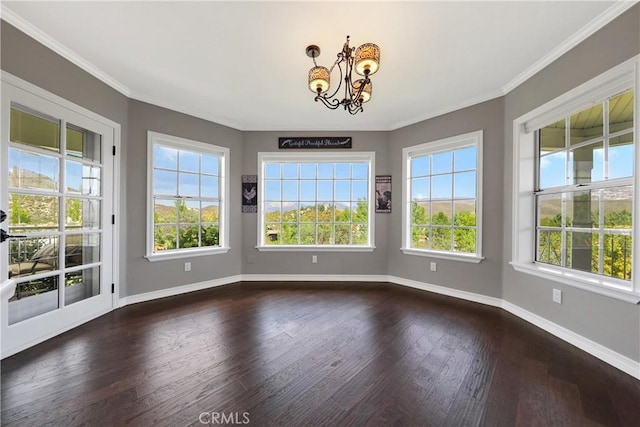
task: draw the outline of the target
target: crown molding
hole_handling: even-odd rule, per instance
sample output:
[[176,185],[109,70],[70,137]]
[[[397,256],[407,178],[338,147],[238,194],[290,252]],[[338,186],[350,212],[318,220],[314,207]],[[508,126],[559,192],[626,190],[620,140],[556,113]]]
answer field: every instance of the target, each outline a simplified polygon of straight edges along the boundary
[[11,10],[4,4],[0,4],[0,18],[18,29],[45,46],[90,74],[127,97],[131,95],[131,90],[126,86],[83,58],[78,54],[53,38],[17,14]]
[[582,42],[633,6],[639,2],[636,0],[621,0],[616,2],[595,18],[529,67],[505,85],[502,88],[503,95],[507,94],[526,81],[560,57]]

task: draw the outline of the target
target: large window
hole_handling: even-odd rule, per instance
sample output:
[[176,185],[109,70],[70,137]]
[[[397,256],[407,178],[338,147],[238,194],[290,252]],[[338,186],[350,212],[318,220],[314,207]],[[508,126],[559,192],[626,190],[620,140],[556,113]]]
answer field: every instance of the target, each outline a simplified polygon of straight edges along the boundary
[[403,209],[403,253],[457,259],[465,261],[477,262],[481,261],[481,197],[482,131],[475,132],[403,149],[404,204]]
[[637,303],[640,289],[634,267],[638,265],[638,191],[637,108],[638,102],[635,92],[638,78],[634,70],[638,60],[634,58],[515,121],[514,126],[514,232],[513,265],[517,270]]
[[147,259],[156,260],[224,252],[228,250],[226,229],[227,225],[226,177],[225,173],[228,168],[228,149],[212,145],[148,131],[148,228]]
[[373,246],[373,220],[371,199],[374,153],[345,153],[316,155],[312,156],[300,153],[259,153],[259,164],[261,189],[260,196],[258,247],[263,250],[302,248],[337,250],[371,250]]

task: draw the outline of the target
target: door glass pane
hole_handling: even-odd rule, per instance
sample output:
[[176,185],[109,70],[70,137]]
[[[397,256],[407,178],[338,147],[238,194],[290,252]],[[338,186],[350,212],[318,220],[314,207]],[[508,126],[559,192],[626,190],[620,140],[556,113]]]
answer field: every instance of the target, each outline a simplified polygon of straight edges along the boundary
[[15,295],[9,300],[8,307],[9,325],[58,309],[59,307],[58,289],[59,275],[46,277],[17,284]]
[[18,143],[42,149],[60,152],[60,123],[57,119],[50,118],[44,115],[35,115],[12,107],[10,122],[10,138],[12,142]]
[[86,229],[100,229],[100,212],[101,204],[100,200],[75,198],[66,198],[65,213],[65,219],[66,229],[72,231]]
[[100,267],[93,267],[93,268],[70,272],[65,274],[65,305],[69,305],[74,303],[100,294]]
[[603,136],[603,104],[600,103],[573,115],[570,118],[570,145],[578,144],[582,142]]
[[66,237],[65,252],[65,268],[75,267],[81,265],[94,263],[100,261],[100,234],[84,234],[82,235],[69,235]]
[[14,148],[9,148],[9,187],[14,188],[53,191],[58,191],[59,185],[59,159],[51,156],[32,153]]
[[67,128],[65,149],[67,155],[84,159],[96,162],[101,162],[102,139],[101,135],[79,127],[68,125]]
[[100,195],[101,181],[101,168],[82,164],[74,161],[67,160],[65,163],[66,173],[65,172],[66,191],[70,193],[77,193],[85,195],[98,196]]
[[614,133],[623,130],[632,128],[633,124],[633,110],[634,100],[633,91],[631,90],[610,99],[609,102],[609,133]]
[[8,218],[9,230],[11,234],[22,234],[34,232],[55,231],[59,229],[58,216],[58,197],[51,196],[31,195],[10,193],[9,200]]
[[16,278],[53,271],[58,268],[58,236],[47,236],[43,237],[12,239],[9,242],[9,267],[8,278]]

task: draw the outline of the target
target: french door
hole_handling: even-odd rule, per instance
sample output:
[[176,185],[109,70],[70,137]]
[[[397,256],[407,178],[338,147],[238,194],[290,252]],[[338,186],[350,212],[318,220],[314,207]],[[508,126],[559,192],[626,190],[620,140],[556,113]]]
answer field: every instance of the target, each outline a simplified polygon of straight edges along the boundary
[[6,220],[1,224],[11,237],[0,245],[0,283],[10,280],[15,283],[15,293],[8,299],[2,299],[2,358],[10,355],[107,312],[115,306],[112,295],[113,257],[113,228],[112,221],[114,194],[113,179],[114,160],[113,149],[116,129],[92,113],[88,116],[81,107],[74,108],[73,104],[56,102],[56,97],[43,91],[2,81],[2,136],[0,154],[0,209],[6,213]]

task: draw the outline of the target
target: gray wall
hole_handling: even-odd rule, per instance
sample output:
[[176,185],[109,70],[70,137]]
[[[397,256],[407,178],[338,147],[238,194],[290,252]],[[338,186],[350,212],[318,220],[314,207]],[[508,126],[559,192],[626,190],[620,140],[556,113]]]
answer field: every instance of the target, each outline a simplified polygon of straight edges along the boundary
[[[239,200],[241,184],[242,156],[242,135],[240,131],[142,102],[131,100],[129,104],[129,142],[127,200],[129,227],[127,268],[128,266],[127,295],[134,295],[209,280],[237,275],[241,273],[241,245],[243,232],[241,228]],[[147,130],[149,130],[230,148],[230,228],[229,233],[231,249],[228,253],[180,259],[150,262],[144,257],[146,249],[146,208],[147,180],[146,170],[147,148]],[[184,261],[192,262],[191,272],[184,272]]]
[[[516,272],[506,263],[511,260],[512,240],[512,165],[513,145],[512,124],[515,119],[552,99],[557,97],[622,62],[640,53],[640,6],[636,5],[624,14],[551,64],[504,97],[505,112],[504,117],[504,190],[503,221],[504,229],[503,298],[508,301],[607,347],[636,361],[640,361],[640,308],[634,305],[557,283],[535,278],[529,275]],[[563,289],[563,305],[552,303],[552,288]]]
[[[395,204],[389,231],[388,274],[396,276],[499,298],[501,293],[502,238],[503,166],[503,106],[502,97],[434,118],[391,132],[389,157],[393,176],[393,194],[397,195],[395,199],[399,201],[402,189],[401,185],[402,169],[402,148],[475,131],[483,129],[483,156],[484,160],[483,179],[483,222],[482,227],[484,260],[478,264],[404,254],[399,250],[402,244],[402,216],[400,203]],[[437,272],[429,272],[429,264],[432,260],[437,262]]]
[[[244,274],[329,274],[352,275],[387,275],[387,257],[389,214],[375,214],[375,250],[371,252],[302,252],[298,251],[274,252],[259,251],[255,249],[257,242],[257,214],[242,214],[243,234],[243,253],[245,257],[242,270]],[[388,132],[321,132],[321,136],[342,136],[347,135],[353,137],[353,148],[348,152],[365,151],[375,151],[375,175],[390,174],[388,146],[389,148]],[[257,152],[277,151],[277,137],[298,136],[318,136],[320,132],[244,132],[244,156],[242,169],[244,174],[257,174]],[[318,255],[318,264],[311,264],[311,255]],[[247,257],[253,258],[253,263],[248,263]]]
[[5,71],[120,124],[121,128],[121,147],[120,151],[121,163],[120,186],[121,203],[118,218],[120,226],[120,240],[123,244],[119,252],[120,271],[119,283],[126,283],[127,267],[127,247],[126,243],[127,233],[127,208],[126,199],[127,169],[125,165],[128,157],[127,150],[127,129],[128,98],[89,74],[4,21],[0,21],[1,54],[0,59],[1,68]]

